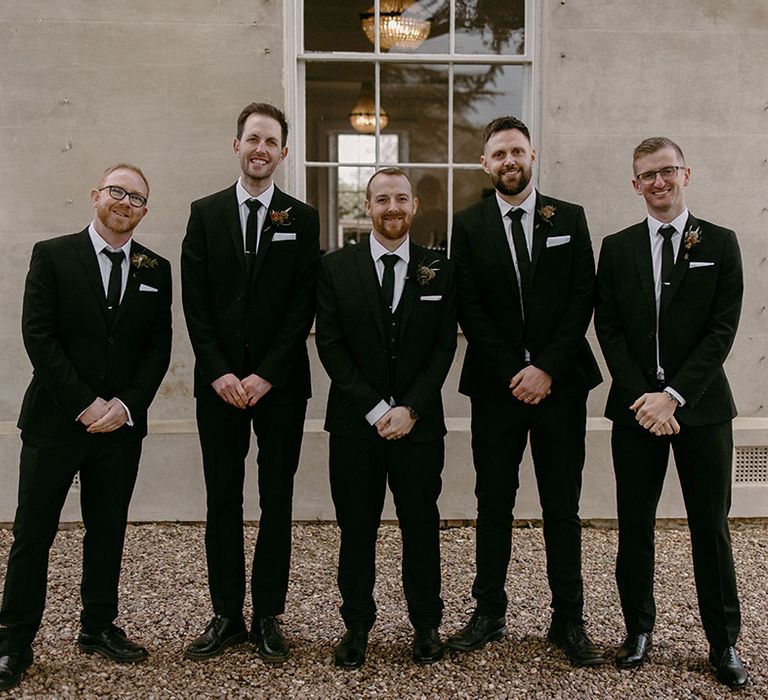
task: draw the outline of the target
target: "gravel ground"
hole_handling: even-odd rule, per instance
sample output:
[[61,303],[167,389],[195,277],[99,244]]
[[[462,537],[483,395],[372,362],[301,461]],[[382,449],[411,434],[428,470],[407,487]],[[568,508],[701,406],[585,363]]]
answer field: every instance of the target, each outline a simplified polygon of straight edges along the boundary
[[[639,670],[620,672],[611,665],[596,669],[576,669],[545,639],[549,616],[542,533],[538,528],[516,528],[508,584],[510,637],[468,654],[449,653],[440,664],[417,668],[410,660],[411,634],[399,580],[400,537],[396,526],[383,526],[379,539],[378,622],[371,633],[366,664],[358,671],[340,671],[332,665],[333,648],[343,632],[334,573],[339,534],[334,524],[303,524],[295,526],[293,570],[283,627],[293,646],[290,660],[277,668],[264,665],[246,643],[210,661],[195,662],[182,659],[182,648],[203,629],[209,617],[202,527],[194,525],[139,525],[129,526],[121,585],[121,623],[131,637],[147,645],[151,657],[139,666],[121,666],[77,651],[81,530],[62,530],[52,548],[48,602],[44,622],[34,646],[35,661],[20,686],[0,697],[57,698],[285,698],[561,698],[571,700],[585,698],[726,698],[734,695],[716,682],[706,659],[707,646],[698,617],[686,529],[659,529],[657,536],[657,600],[659,612],[651,661]],[[768,525],[739,524],[732,529],[742,605],[743,626],[739,649],[750,671],[750,684],[738,698],[768,698],[768,641],[763,630],[768,618]],[[613,648],[624,634],[612,570],[618,535],[614,529],[585,528],[583,554],[588,626],[593,639]],[[468,594],[473,574],[474,531],[470,528],[453,528],[442,531],[445,614],[442,632],[445,636],[462,626],[474,604]],[[0,530],[0,560],[5,563],[12,538],[10,530]],[[257,528],[247,527],[247,548],[252,551]]]

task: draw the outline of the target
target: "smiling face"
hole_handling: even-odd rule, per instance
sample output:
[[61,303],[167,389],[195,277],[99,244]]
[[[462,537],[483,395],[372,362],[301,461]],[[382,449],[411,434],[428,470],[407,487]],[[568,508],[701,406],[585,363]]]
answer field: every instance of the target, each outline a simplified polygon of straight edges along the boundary
[[365,202],[366,209],[371,219],[374,236],[386,247],[391,250],[396,249],[410,229],[415,214],[418,208],[418,199],[413,196],[410,182],[405,175],[378,173],[368,182],[368,196]]
[[255,196],[266,190],[271,182],[272,175],[277,167],[285,158],[288,152],[287,147],[281,147],[281,127],[278,121],[269,116],[257,113],[252,113],[245,122],[241,137],[234,140],[234,150],[239,160],[243,176],[243,185],[249,193]]
[[138,194],[147,199],[148,189],[144,180],[140,175],[132,170],[120,168],[111,172],[103,178],[98,187],[91,191],[92,203],[95,209],[95,226],[100,235],[111,244],[114,239],[128,240],[135,228],[147,212],[147,206],[135,207],[130,204],[128,196],[119,201],[113,198],[105,187],[116,186],[122,188],[127,194]]
[[636,193],[645,199],[647,209],[649,214],[659,221],[670,222],[685,210],[685,188],[688,184],[691,173],[673,147],[667,146],[652,153],[640,155],[635,161],[633,166],[635,175],[651,172],[658,171],[671,166],[680,166],[672,179],[667,181],[657,172],[655,179],[651,183],[643,184],[635,178],[632,182]]
[[532,167],[536,160],[536,153],[526,136],[519,129],[504,129],[491,135],[485,145],[481,161],[483,168],[490,176],[493,185],[502,197],[513,203],[520,203],[529,195],[532,187]]

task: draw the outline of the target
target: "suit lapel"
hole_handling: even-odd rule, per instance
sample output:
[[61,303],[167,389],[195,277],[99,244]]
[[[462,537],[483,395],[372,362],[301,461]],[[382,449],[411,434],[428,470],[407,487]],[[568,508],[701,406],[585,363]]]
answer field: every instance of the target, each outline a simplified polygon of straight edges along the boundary
[[551,223],[545,222],[540,215],[542,208],[548,204],[548,200],[536,190],[536,197],[534,213],[534,219],[532,249],[532,256],[531,279],[533,279],[535,274],[537,264],[543,247],[549,231],[552,227]]
[[106,298],[101,272],[94,248],[87,228],[75,239],[75,250],[85,270],[87,279],[88,279],[103,315],[106,322],[109,323]]
[[672,301],[676,294],[689,268],[688,254],[685,248],[685,232],[691,229],[700,226],[696,218],[689,214],[687,222],[683,229],[682,237],[676,261],[673,268],[669,286],[662,294],[660,307],[663,312]]
[[243,234],[240,219],[239,206],[237,200],[236,185],[234,185],[224,192],[222,202],[223,217],[238,260],[241,268],[244,274],[246,268]]
[[516,293],[517,298],[519,289],[513,260],[500,212],[495,196],[486,197],[484,211],[486,226],[510,282]]
[[370,253],[370,249],[367,243],[356,246],[354,249],[356,253],[354,256],[360,285],[382,339],[386,339],[383,315],[379,293],[379,284],[373,260]]
[[401,297],[400,304],[402,305],[400,323],[400,333],[402,334],[408,322],[411,313],[416,303],[419,294],[418,273],[418,268],[423,265],[427,265],[430,261],[424,259],[423,253],[411,242],[409,245],[409,260],[408,269]]
[[[286,211],[290,205],[276,185],[268,208],[263,226],[260,233],[259,244],[252,275],[251,283],[256,279],[265,259],[274,234],[276,232],[277,224],[273,223],[272,214],[276,212]],[[288,221],[292,220],[288,211]]]
[[[141,270],[134,267],[129,259],[128,275],[125,290],[113,322],[113,326],[117,324],[124,314],[126,308],[132,303],[138,292]],[[131,253],[130,258],[132,259],[137,255],[144,253],[146,249],[135,241],[131,241]]]
[[655,286],[653,272],[653,262],[647,220],[641,223],[636,225],[632,239],[632,249],[631,254],[635,259],[641,283],[643,296],[651,311],[652,316],[656,317],[656,303]]

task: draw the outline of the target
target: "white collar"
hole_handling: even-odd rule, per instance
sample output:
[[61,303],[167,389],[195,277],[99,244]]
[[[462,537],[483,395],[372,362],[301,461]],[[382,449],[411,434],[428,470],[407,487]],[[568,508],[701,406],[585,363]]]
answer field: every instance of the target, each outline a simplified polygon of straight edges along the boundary
[[[269,207],[274,193],[275,187],[274,182],[271,182],[269,187],[255,198],[261,203],[266,211]],[[236,190],[238,206],[242,206],[246,201],[254,198],[243,186],[241,178],[239,178],[236,184]]]
[[371,231],[369,238],[371,254],[375,262],[385,255],[392,254],[397,256],[407,264],[409,263],[410,257],[409,235],[406,235],[405,239],[397,249],[393,251],[389,250],[381,244]]

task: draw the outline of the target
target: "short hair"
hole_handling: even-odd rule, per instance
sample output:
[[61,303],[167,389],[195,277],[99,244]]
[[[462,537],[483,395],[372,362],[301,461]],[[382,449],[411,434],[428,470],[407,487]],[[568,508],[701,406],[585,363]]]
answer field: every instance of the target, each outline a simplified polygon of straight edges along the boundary
[[485,126],[483,137],[483,147],[493,135],[498,132],[507,130],[516,129],[522,133],[530,143],[530,134],[526,125],[521,120],[511,115],[495,118]]
[[106,168],[99,182],[99,186],[103,186],[108,176],[113,172],[119,170],[128,170],[133,172],[137,175],[144,181],[147,191],[147,196],[149,195],[150,187],[147,178],[139,167],[126,162],[122,162]]
[[377,171],[370,177],[366,186],[366,190],[365,195],[366,201],[370,201],[370,190],[372,181],[379,175],[403,176],[408,182],[413,192],[413,187],[412,182],[408,174],[400,168],[396,167],[386,167]]
[[243,132],[245,123],[251,114],[257,114],[266,116],[275,120],[279,123],[281,130],[281,146],[285,147],[287,141],[289,126],[284,112],[273,105],[266,103],[251,103],[243,108],[237,120],[237,140],[241,139]]
[[668,147],[673,148],[680,158],[684,166],[686,162],[684,155],[678,144],[666,137],[652,137],[644,140],[633,150],[633,172],[634,170],[634,163],[642,156],[651,154]]

